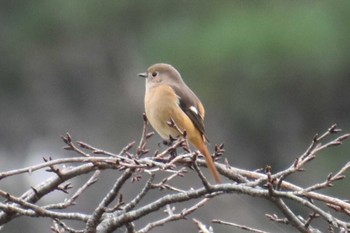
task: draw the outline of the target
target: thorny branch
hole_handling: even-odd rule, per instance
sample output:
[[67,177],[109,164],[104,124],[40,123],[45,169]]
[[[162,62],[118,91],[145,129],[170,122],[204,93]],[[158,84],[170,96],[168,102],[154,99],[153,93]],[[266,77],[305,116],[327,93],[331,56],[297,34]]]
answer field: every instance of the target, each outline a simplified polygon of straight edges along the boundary
[[[61,138],[65,144],[65,149],[74,153],[71,158],[43,158],[43,162],[27,167],[8,171],[0,172],[0,180],[19,175],[44,170],[52,174],[52,177],[34,187],[27,187],[27,191],[20,196],[16,196],[13,192],[0,189],[0,195],[5,201],[0,204],[0,226],[6,228],[6,223],[20,217],[42,217],[52,219],[51,231],[56,233],[71,232],[111,232],[121,228],[128,232],[146,233],[173,221],[180,221],[197,211],[212,199],[224,194],[240,194],[267,199],[280,210],[281,217],[274,213],[266,213],[267,219],[283,225],[289,224],[300,232],[324,232],[326,229],[318,229],[314,219],[319,218],[328,224],[327,232],[333,232],[337,229],[341,232],[350,232],[350,221],[343,219],[349,219],[350,213],[350,203],[345,200],[317,192],[326,188],[331,188],[335,182],[345,179],[345,174],[350,167],[350,162],[345,163],[337,172],[329,174],[324,181],[306,187],[302,187],[287,181],[291,174],[305,174],[300,172],[305,170],[305,165],[315,160],[320,152],[329,148],[340,145],[349,138],[350,134],[344,134],[332,140],[332,136],[341,132],[336,125],[332,125],[327,131],[319,136],[315,135],[306,151],[297,157],[287,169],[274,173],[269,165],[264,171],[250,171],[233,167],[226,161],[222,163],[216,162],[218,170],[222,176],[227,178],[227,182],[220,184],[213,184],[205,177],[201,170],[205,165],[203,158],[198,152],[190,152],[186,142],[186,132],[181,132],[185,138],[172,139],[172,144],[163,150],[150,155],[147,145],[148,140],[154,133],[147,133],[148,123],[144,115],[144,125],[141,138],[137,148],[133,149],[135,142],[130,142],[118,153],[113,153],[90,145],[84,142],[75,142],[68,133]],[[114,184],[103,183],[106,188],[110,185],[110,190],[98,198],[97,204],[90,213],[84,214],[80,211],[68,209],[74,204],[79,210],[80,198],[83,194],[88,195],[89,189],[99,181],[102,171],[115,170],[116,177]],[[174,181],[183,179],[187,174],[186,166],[194,169],[198,177],[195,186],[179,187]],[[39,201],[50,193],[60,191],[66,197],[62,202],[43,205]],[[165,215],[155,219],[139,229],[135,223],[140,219],[156,212],[165,208]],[[266,232],[262,230],[221,220],[213,220],[214,223],[235,227],[252,232]],[[193,219],[193,223],[201,232],[214,232],[215,228],[209,228],[198,219]],[[78,178],[88,173],[91,177],[79,187],[73,187],[73,180]],[[215,147],[214,160],[220,159],[224,153],[223,143]],[[304,207],[306,211],[300,215],[294,212],[293,207],[290,203]],[[75,229],[69,225],[73,221],[84,223],[84,229]],[[176,203],[185,202],[189,206],[176,213]],[[135,194],[130,193],[127,187],[131,185],[137,187],[139,191]],[[183,149],[184,153],[174,156],[179,149]],[[157,199],[151,198],[156,190],[158,194]],[[169,126],[176,127],[172,120],[168,122]],[[198,200],[195,204],[190,200]],[[161,181],[155,182],[156,178]]]

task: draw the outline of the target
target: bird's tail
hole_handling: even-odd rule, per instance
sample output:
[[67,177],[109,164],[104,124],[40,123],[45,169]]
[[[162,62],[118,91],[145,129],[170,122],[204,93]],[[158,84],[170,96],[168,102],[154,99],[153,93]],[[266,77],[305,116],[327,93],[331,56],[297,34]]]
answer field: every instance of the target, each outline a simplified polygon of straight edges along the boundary
[[207,147],[204,142],[201,142],[197,147],[197,148],[203,155],[205,159],[207,166],[214,178],[217,183],[221,183],[222,182],[221,177],[216,168],[212,157]]

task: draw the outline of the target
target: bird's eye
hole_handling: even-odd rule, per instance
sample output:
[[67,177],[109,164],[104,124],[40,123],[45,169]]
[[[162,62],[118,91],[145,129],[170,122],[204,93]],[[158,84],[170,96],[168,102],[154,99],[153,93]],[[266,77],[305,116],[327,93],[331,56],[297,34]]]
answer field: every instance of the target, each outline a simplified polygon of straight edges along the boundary
[[157,72],[152,72],[152,77],[155,77],[159,74]]

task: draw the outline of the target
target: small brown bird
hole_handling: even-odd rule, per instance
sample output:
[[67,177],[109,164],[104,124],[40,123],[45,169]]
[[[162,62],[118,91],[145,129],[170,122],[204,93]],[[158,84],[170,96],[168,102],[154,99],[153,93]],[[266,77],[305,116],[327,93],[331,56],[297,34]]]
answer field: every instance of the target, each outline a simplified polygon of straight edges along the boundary
[[205,110],[199,99],[185,83],[180,74],[172,65],[160,63],[161,64],[154,64],[147,69],[147,72],[138,74],[141,77],[146,78],[145,107],[146,116],[153,127],[164,140],[169,140],[169,137],[176,138],[182,135],[173,127],[169,126],[168,122],[171,120],[183,131],[185,130],[187,134],[187,138],[195,148],[197,148],[203,155],[206,161],[208,167],[216,182],[221,182],[221,178],[215,166],[210,153],[206,145],[207,139],[205,134],[204,121]]

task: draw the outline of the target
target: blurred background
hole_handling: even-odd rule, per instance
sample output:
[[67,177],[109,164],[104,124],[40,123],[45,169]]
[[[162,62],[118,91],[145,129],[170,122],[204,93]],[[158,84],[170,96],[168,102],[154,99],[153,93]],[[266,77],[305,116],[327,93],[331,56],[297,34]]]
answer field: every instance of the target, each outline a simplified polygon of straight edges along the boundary
[[[217,143],[225,143],[226,152],[224,156],[234,166],[252,170],[271,165],[274,172],[287,167],[306,149],[315,133],[321,133],[334,123],[347,132],[350,128],[350,100],[349,96],[350,78],[350,1],[217,1],[213,3],[201,1],[56,1],[5,1],[0,2],[0,166],[3,171],[31,165],[40,162],[44,156],[53,158],[68,157],[73,154],[63,151],[60,136],[69,131],[73,138],[116,153],[129,142],[140,139],[142,128],[144,81],[135,74],[145,71],[149,65],[160,62],[170,63],[178,69],[187,83],[201,99],[206,108],[206,128],[211,141],[210,150]],[[267,201],[236,195],[218,197],[192,216],[210,225],[210,219],[217,218],[274,232],[295,232],[290,228],[271,223],[264,217],[264,213],[280,213]],[[321,153],[317,160],[307,167],[307,172],[292,176],[290,180],[302,186],[323,181],[331,171],[336,172],[349,159],[350,145],[347,141],[343,146]],[[1,181],[0,188],[18,195],[51,175],[43,172]],[[50,220],[21,218],[7,225],[5,232],[49,232]],[[81,197],[79,204],[85,203],[84,210],[88,214],[100,199],[93,195],[103,194],[111,187],[116,177],[115,172],[103,172],[103,179],[112,183],[103,182]],[[194,224],[188,219],[154,230],[154,232],[197,232]],[[343,180],[325,193],[349,199],[350,180]],[[64,196],[51,193],[43,202],[59,202]],[[233,228],[214,225],[215,232],[232,232]],[[201,185],[193,171],[189,171],[193,187]],[[156,148],[160,138],[155,135],[148,146]],[[142,226],[153,218],[138,221],[136,226]],[[298,213],[306,215],[305,209],[294,209]],[[138,190],[136,185],[130,185],[130,190]],[[76,181],[77,188],[83,181]]]

